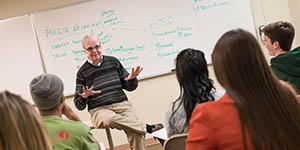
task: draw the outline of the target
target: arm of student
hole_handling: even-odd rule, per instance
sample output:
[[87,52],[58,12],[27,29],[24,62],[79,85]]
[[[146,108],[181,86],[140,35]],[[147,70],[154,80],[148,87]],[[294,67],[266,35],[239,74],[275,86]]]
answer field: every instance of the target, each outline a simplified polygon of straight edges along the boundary
[[62,114],[63,114],[70,120],[77,121],[81,122],[81,121],[78,115],[76,115],[69,105],[66,103],[64,103],[64,106],[62,110]]
[[96,142],[94,143],[97,143],[98,147],[98,150],[101,150],[101,146],[98,140],[93,136],[92,135],[92,139]]
[[102,149],[103,145],[102,142],[100,145],[100,142],[98,142],[91,132],[89,128],[89,130],[87,134],[84,138],[84,140],[82,140],[85,144],[85,148],[89,150],[91,149],[92,150],[92,149],[95,150],[95,149],[100,150],[104,150],[106,149]]
[[165,116],[165,126],[167,133],[168,138],[173,135],[175,134],[174,131],[170,126],[170,119],[172,112],[172,104],[170,104]]
[[205,112],[205,107],[201,107],[201,105],[198,105],[192,114],[189,124],[190,126],[189,125],[188,137],[186,143],[186,150],[196,150],[194,149],[201,150],[206,150],[210,149],[211,150],[215,149],[213,141],[214,141],[214,136],[213,132],[210,127],[211,127],[212,124],[209,117],[208,116]]

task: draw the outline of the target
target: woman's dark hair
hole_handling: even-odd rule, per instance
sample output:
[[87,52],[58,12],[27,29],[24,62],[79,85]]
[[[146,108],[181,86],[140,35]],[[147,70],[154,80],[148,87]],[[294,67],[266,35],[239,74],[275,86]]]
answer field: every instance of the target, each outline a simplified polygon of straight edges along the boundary
[[[214,100],[214,96],[212,94],[216,91],[213,85],[213,81],[209,77],[208,71],[207,64],[204,53],[202,51],[189,48],[181,51],[177,56],[175,61],[176,65],[176,74],[177,78],[180,88],[180,95],[177,100],[173,103],[172,109],[172,113],[170,117],[170,121],[180,106],[183,104],[186,115],[186,124],[189,124],[189,122],[192,112],[195,108],[196,104]],[[177,101],[180,101],[178,107],[174,108]],[[172,123],[170,123],[170,127],[174,129],[174,127],[172,127]]]
[[272,72],[255,37],[250,32],[240,29],[236,29],[227,32],[221,36],[214,49],[212,56],[212,60],[216,77],[219,82],[226,90],[229,95],[233,100],[238,111],[241,125],[244,145],[244,148],[247,149],[246,131],[248,131],[251,142],[255,150],[262,150],[260,149],[272,150],[277,149],[292,150],[300,148],[300,106],[295,96],[285,87],[281,85],[279,81]]

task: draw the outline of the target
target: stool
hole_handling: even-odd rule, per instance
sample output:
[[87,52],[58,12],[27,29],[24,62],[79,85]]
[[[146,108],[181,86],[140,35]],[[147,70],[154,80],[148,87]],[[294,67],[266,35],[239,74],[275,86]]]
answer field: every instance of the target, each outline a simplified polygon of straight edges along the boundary
[[112,136],[110,130],[111,129],[107,127],[103,127],[95,128],[91,121],[92,120],[87,120],[89,121],[85,121],[84,123],[89,126],[91,130],[96,129],[105,129],[107,137],[107,138],[109,145],[110,150],[114,150],[114,144],[113,146]]

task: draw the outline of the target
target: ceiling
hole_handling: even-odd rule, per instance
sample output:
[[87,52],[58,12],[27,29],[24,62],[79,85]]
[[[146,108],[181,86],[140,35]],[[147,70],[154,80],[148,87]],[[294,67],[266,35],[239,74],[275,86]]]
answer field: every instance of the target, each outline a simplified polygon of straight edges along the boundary
[[0,19],[10,18],[12,17],[24,15],[34,12],[50,9],[60,7],[66,6],[70,5],[87,1],[90,1],[88,0],[0,0]]

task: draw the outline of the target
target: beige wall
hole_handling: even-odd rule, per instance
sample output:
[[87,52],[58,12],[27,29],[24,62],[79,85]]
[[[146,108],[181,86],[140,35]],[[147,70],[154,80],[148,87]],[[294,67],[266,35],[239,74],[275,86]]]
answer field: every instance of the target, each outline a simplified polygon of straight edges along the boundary
[[286,0],[275,0],[277,1],[271,0],[263,0],[262,3],[264,7],[263,7],[265,12],[266,22],[268,23],[281,20],[286,21],[291,21],[290,13],[289,8],[288,1]]
[[295,40],[294,44],[295,43],[294,47],[300,45],[300,21],[299,17],[300,11],[299,7],[300,5],[300,0],[288,0],[290,13],[291,17],[291,20],[296,29],[295,29],[296,31]]
[[[177,98],[179,94],[179,88],[174,73],[173,73],[140,81],[138,89],[132,92],[127,93],[130,100],[134,105],[135,110],[142,121],[149,123],[164,122],[166,109],[168,108],[169,103]],[[296,6],[299,6],[299,0],[260,0],[250,0],[252,7],[255,25],[257,27],[263,24],[269,23],[276,20],[281,20],[292,21],[295,26],[295,28],[300,30],[300,19],[296,18],[300,10],[296,10]],[[21,15],[38,10],[41,10],[70,4],[78,2],[82,0],[53,0],[49,1],[43,0],[33,0],[29,1],[13,0],[0,0],[0,18],[7,18]],[[115,146],[116,145],[127,143],[125,134],[122,131],[112,130],[113,137]],[[105,145],[108,146],[105,134],[103,130],[92,131],[98,140],[104,142]],[[81,112],[77,111],[75,112],[84,120],[89,120],[89,115],[86,110]],[[211,64],[209,67],[211,77],[215,82],[216,89],[221,89],[215,78]],[[67,101],[74,109],[73,97],[68,97]],[[264,47],[264,51],[267,57],[266,49]],[[300,32],[296,32],[299,36]],[[299,46],[299,38],[297,42]],[[147,138],[151,138],[149,135]]]
[[293,48],[300,45],[300,20],[298,14],[300,14],[299,5],[300,7],[300,1],[298,0],[275,0],[277,1],[271,0],[262,0],[262,4],[265,16],[265,18],[266,24],[277,21],[281,20],[291,22],[294,26],[296,30],[296,34],[295,39],[293,43]]

